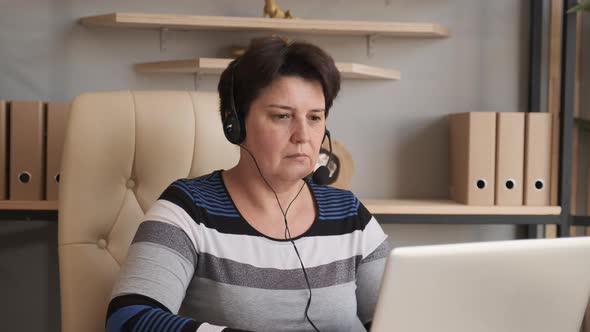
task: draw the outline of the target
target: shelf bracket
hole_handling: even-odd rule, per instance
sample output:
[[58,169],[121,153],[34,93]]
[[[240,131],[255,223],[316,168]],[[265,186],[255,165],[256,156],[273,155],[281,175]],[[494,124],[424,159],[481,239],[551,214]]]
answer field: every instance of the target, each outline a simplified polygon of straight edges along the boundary
[[169,28],[167,28],[163,27],[165,28],[160,28],[160,50],[161,52],[165,52],[167,49],[167,41],[169,33]]
[[378,36],[377,34],[371,34],[366,36],[367,55],[369,58],[373,57],[374,53],[374,45],[375,41]]
[[197,91],[199,90],[201,79],[202,74],[201,72],[197,72],[193,75],[194,77],[194,90]]

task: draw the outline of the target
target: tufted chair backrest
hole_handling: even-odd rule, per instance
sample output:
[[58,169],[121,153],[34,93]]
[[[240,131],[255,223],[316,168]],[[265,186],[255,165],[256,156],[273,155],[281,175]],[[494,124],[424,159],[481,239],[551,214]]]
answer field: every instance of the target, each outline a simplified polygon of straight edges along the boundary
[[58,238],[59,250],[62,332],[83,332],[104,331],[104,321],[112,287],[136,230],[146,211],[170,183],[179,178],[199,176],[221,168],[229,168],[237,163],[239,150],[226,140],[222,132],[217,93],[174,91],[114,91],[82,94],[73,101],[64,147],[61,172]]

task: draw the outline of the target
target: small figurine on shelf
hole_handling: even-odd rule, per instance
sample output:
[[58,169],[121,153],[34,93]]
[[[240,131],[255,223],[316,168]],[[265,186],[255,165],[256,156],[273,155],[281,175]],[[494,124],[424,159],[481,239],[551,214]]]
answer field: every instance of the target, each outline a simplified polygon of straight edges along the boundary
[[242,46],[234,46],[230,47],[230,53],[233,58],[239,57],[243,55],[245,53],[246,49],[246,47]]
[[263,16],[265,17],[267,16],[271,18],[279,18],[290,19],[295,18],[291,15],[290,10],[284,11],[280,8],[278,6],[275,0],[265,0],[265,5],[263,11]]

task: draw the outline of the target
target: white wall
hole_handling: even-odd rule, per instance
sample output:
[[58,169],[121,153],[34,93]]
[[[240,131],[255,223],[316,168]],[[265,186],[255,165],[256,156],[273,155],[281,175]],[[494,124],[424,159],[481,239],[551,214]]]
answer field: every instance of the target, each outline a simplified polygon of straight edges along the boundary
[[[356,169],[352,189],[360,198],[447,198],[447,128],[445,118],[448,113],[470,111],[523,111],[527,107],[528,89],[528,21],[529,1],[499,0],[392,0],[389,6],[385,0],[324,0],[279,0],[280,5],[300,17],[324,19],[438,22],[450,28],[450,39],[412,39],[378,38],[375,43],[375,56],[367,57],[365,38],[360,37],[295,35],[322,46],[338,61],[356,62],[400,70],[403,78],[398,82],[345,80],[328,122],[334,137],[347,145],[355,159]],[[0,0],[0,99],[69,100],[83,91],[121,89],[195,89],[192,75],[173,75],[137,74],[132,69],[133,63],[203,56],[226,56],[227,47],[236,44],[246,45],[250,37],[261,35],[253,33],[170,31],[166,52],[160,52],[158,30],[87,28],[76,24],[78,17],[117,11],[213,15],[261,16],[263,1],[202,0],[134,1]],[[384,225],[396,245],[480,241],[513,238],[519,234],[513,226],[427,225]],[[20,259],[2,260],[0,264],[0,288],[10,287],[14,283],[22,286],[37,284],[49,277],[56,288],[55,224],[45,224],[47,237],[38,237],[42,249],[31,249]],[[32,289],[18,298],[2,301],[0,308],[14,307],[8,325],[15,324],[13,330],[56,330],[59,323],[55,318],[59,302],[54,293],[38,294]],[[0,248],[0,257],[14,257],[14,253],[30,244],[29,229],[20,222],[0,222],[4,236],[23,240]],[[215,92],[218,76],[208,76],[201,80],[199,89]],[[26,264],[46,267],[39,273],[26,273]],[[40,319],[34,321],[26,318],[27,314]]]

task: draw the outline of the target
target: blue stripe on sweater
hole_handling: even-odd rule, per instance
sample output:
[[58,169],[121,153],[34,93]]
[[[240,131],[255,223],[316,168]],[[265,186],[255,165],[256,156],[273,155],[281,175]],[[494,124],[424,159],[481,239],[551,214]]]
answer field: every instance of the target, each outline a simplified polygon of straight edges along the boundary
[[166,324],[162,326],[161,330],[164,331],[172,331],[172,329],[173,325],[181,318],[178,316],[171,316],[167,323]]
[[167,313],[162,313],[156,320],[155,318],[153,323],[152,328],[149,329],[149,332],[156,331],[165,331],[160,329],[160,325],[164,322],[165,322],[173,315],[171,315]]
[[183,327],[188,323],[189,323],[190,319],[178,316],[181,318],[170,328],[171,332],[181,332]]
[[130,319],[143,310],[148,309],[136,323],[132,331],[137,332],[167,331],[174,332],[181,332],[184,326],[192,320],[192,319],[172,314],[163,310],[144,305],[129,305],[118,310],[109,317],[106,326],[106,332],[121,332],[124,324]]
[[168,313],[162,310],[158,309],[157,308],[158,311],[147,324],[144,329],[139,332],[150,332],[154,331],[153,328],[156,324],[158,322],[167,315],[169,315]]
[[153,315],[159,311],[163,311],[160,309],[153,309],[144,314],[139,321],[135,325],[132,331],[133,332],[142,332],[145,326],[150,320],[150,319]]
[[326,186],[317,185],[312,183],[311,186],[314,196],[318,205],[318,219],[323,220],[340,220],[357,215],[360,202],[354,195],[352,192],[345,190],[338,189]]
[[199,178],[187,181],[176,181],[173,186],[183,191],[187,196],[191,197],[195,205],[200,207],[206,209],[208,214],[220,216],[231,217],[237,218],[239,215],[230,199],[227,195],[224,188],[221,183],[218,184],[210,183],[214,180],[221,180],[217,175],[215,178],[206,176],[207,183],[203,178]]
[[208,214],[214,215],[230,217],[239,217],[239,215],[233,208],[225,208],[217,205],[211,202],[207,202],[203,199],[201,195],[196,196],[189,192],[183,187],[178,185],[176,183],[171,185],[183,191],[186,195],[192,199],[195,205],[206,209]]
[[106,327],[106,332],[120,332],[122,327],[125,322],[134,316],[142,310],[150,308],[149,306],[141,305],[131,305],[118,310],[110,316],[107,322]]

